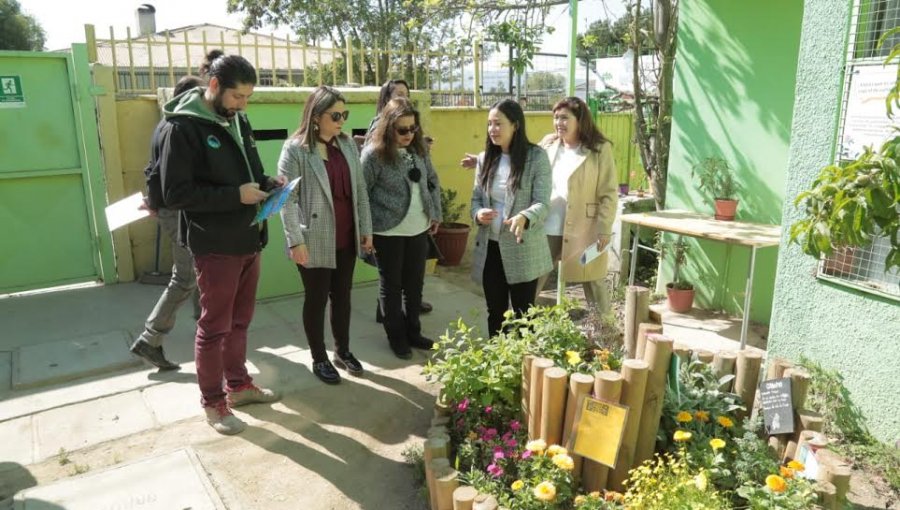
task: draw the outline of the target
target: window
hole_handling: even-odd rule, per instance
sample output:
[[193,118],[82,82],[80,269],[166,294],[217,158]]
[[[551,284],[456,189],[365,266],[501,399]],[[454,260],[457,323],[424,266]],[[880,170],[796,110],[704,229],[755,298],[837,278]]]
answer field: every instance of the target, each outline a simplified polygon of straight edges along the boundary
[[[881,147],[882,142],[893,135],[900,112],[891,120],[886,115],[884,98],[897,78],[897,64],[885,68],[883,61],[895,44],[900,43],[900,34],[891,35],[879,48],[878,43],[883,34],[900,25],[900,0],[855,0],[849,40],[836,160],[845,161],[856,158],[865,146]],[[896,269],[886,273],[884,261],[890,246],[889,239],[877,236],[868,247],[838,250],[820,263],[818,275],[822,278],[900,300],[900,273]]]

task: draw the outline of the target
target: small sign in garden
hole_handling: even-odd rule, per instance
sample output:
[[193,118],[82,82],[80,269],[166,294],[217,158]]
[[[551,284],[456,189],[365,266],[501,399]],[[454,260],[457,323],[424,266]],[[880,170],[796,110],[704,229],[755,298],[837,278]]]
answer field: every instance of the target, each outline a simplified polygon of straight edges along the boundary
[[578,409],[575,421],[576,429],[572,439],[572,451],[577,454],[614,469],[622,439],[629,409],[622,405],[606,402],[589,397],[584,397]]
[[794,433],[794,411],[792,401],[791,378],[782,378],[763,381],[760,386],[759,397],[764,416],[766,430],[769,435],[785,434]]

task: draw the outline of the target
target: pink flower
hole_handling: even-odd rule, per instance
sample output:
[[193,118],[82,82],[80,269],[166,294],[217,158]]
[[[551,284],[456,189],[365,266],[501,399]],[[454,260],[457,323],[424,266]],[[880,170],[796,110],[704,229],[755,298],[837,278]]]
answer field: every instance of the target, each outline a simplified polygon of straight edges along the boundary
[[463,419],[459,419],[456,423],[456,427],[459,429],[463,429],[465,425],[465,421]]
[[497,465],[497,464],[492,463],[487,467],[487,471],[494,477],[499,477],[503,475],[504,471],[502,467]]
[[464,412],[468,409],[469,401],[467,398],[458,404],[457,409],[460,412]]
[[485,414],[490,414],[492,410],[492,406],[486,406],[484,410]]
[[526,459],[530,458],[532,456],[532,452],[530,450],[526,450],[522,453],[521,457],[523,460]]
[[490,428],[486,430],[485,430],[483,434],[482,439],[485,441],[489,441],[496,437],[497,435],[497,430],[494,428]]
[[505,441],[505,443],[508,446],[513,448],[516,447],[518,443],[517,443],[516,439],[512,438],[509,439]]
[[513,420],[509,425],[510,430],[514,432],[518,431],[521,427],[521,425],[518,420]]

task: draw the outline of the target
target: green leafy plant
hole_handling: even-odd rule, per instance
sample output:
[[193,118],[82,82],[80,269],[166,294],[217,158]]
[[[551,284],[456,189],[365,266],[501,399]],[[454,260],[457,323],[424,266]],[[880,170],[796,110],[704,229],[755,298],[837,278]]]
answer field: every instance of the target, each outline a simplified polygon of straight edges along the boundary
[[737,490],[738,495],[746,501],[746,505],[742,507],[751,510],[769,510],[773,509],[786,510],[806,510],[813,507],[816,497],[811,481],[793,475],[793,469],[782,469],[779,474],[770,474],[765,478],[764,483],[748,483]]
[[692,171],[692,177],[696,177],[699,181],[699,189],[709,194],[715,199],[735,199],[739,188],[738,184],[735,180],[733,170],[724,159],[717,157],[708,157],[693,166]]
[[727,501],[709,480],[709,475],[707,470],[692,468],[682,451],[673,455],[668,453],[657,456],[631,471],[630,477],[626,482],[627,490],[625,496],[625,507],[646,510],[688,509],[695,510],[718,510],[730,508]]
[[516,465],[518,469],[518,477],[509,484],[509,489],[501,495],[500,500],[507,508],[514,508],[518,510],[545,510],[559,508],[570,508],[574,495],[574,478],[573,473],[574,461],[565,449],[557,445],[547,446],[543,440],[538,439],[528,443]]
[[676,240],[670,243],[666,243],[660,240],[662,257],[670,256],[674,263],[674,272],[671,284],[674,289],[683,290],[690,290],[694,288],[692,283],[684,279],[682,272],[690,247],[681,235]]
[[452,224],[458,224],[463,216],[466,212],[466,204],[457,201],[458,192],[454,189],[441,187],[441,207],[443,219],[441,225],[448,226]]
[[460,318],[453,329],[441,336],[436,346],[436,352],[423,370],[427,380],[443,384],[442,397],[446,402],[453,404],[468,399],[483,406],[492,405],[502,405],[506,407],[519,406],[521,383],[522,360],[527,346],[521,339],[503,334],[489,340],[481,338],[473,327],[467,326]]
[[[803,217],[791,226],[790,240],[800,246],[803,252],[816,258],[826,257],[845,247],[862,247],[868,245],[875,236],[884,236],[890,241],[891,247],[885,257],[885,271],[900,267],[900,188],[900,131],[895,127],[893,137],[885,141],[877,151],[870,147],[865,147],[862,154],[854,160],[828,165],[822,169],[810,188],[797,196],[793,205],[802,208]],[[888,117],[893,118],[893,105],[900,105],[900,73],[886,100]],[[885,61],[885,66],[900,57],[900,44],[896,44]],[[900,30],[896,28],[883,35],[879,45]]]

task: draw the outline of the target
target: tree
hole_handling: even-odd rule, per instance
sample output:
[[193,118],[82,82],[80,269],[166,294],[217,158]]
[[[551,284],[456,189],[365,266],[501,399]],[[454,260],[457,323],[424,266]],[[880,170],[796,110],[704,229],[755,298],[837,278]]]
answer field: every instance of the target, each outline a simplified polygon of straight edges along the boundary
[[[649,179],[655,199],[657,210],[665,209],[672,116],[673,82],[679,0],[647,0],[649,7],[642,6],[642,0],[636,0],[630,7],[632,13],[631,34],[629,44],[633,52],[633,74],[635,109],[635,141],[638,146],[645,171]],[[652,68],[657,86],[657,95],[648,94],[644,87],[643,68],[639,60],[648,48],[654,56],[655,64]],[[633,19],[643,19],[645,15],[654,20],[652,31],[647,31]]]
[[[519,38],[531,40],[543,33],[542,22],[550,6],[559,0],[267,0],[228,0],[228,11],[244,13],[244,29],[254,29],[266,25],[288,25],[303,42],[331,41],[341,50],[351,43],[353,48],[366,48],[365,64],[367,81],[373,80],[376,73],[383,78],[387,77],[388,70],[402,62],[405,73],[403,77],[410,79],[414,70],[440,67],[448,63],[424,59],[414,61],[414,53],[420,54],[440,48],[445,54],[450,46],[458,56],[453,59],[471,59],[473,34],[482,27],[492,27],[509,22],[507,26],[523,32]],[[541,28],[535,37],[535,27]]]
[[33,16],[22,13],[20,5],[17,0],[0,0],[0,50],[11,50],[40,51],[44,49],[45,37],[45,32]]
[[536,72],[529,73],[527,80],[527,88],[530,92],[539,91],[557,91],[562,89],[565,84],[565,78],[562,76],[555,73],[543,71],[538,71]]
[[[578,54],[598,58],[621,55],[631,40],[631,27],[635,16],[630,9],[626,14],[614,21],[607,19],[594,21],[583,34],[578,34],[576,43]],[[652,22],[648,13],[642,13],[641,20],[641,31],[649,34],[652,29]]]

